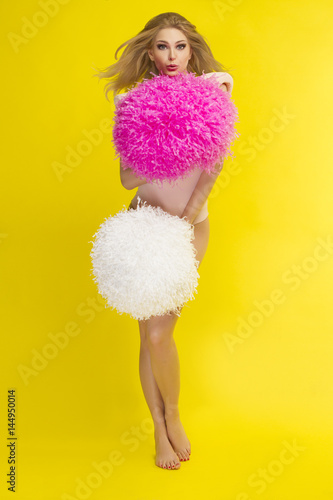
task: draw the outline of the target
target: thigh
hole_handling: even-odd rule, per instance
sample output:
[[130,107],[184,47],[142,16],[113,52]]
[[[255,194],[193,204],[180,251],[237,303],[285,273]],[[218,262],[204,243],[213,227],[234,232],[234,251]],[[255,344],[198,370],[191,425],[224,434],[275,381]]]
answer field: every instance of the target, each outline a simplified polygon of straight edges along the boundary
[[[156,331],[156,333],[168,332],[172,334],[179,316],[174,313],[170,313],[162,316],[154,316],[146,320],[139,321],[139,327],[142,342],[147,339],[147,331]],[[208,246],[210,230],[209,218],[208,217],[204,220],[194,225],[194,237],[193,244],[197,253],[196,258],[200,264],[206,252]]]
[[199,266],[202,261],[207,249],[209,240],[210,228],[209,218],[207,217],[206,219],[194,225],[194,237],[193,244],[197,252],[196,258],[199,262]]

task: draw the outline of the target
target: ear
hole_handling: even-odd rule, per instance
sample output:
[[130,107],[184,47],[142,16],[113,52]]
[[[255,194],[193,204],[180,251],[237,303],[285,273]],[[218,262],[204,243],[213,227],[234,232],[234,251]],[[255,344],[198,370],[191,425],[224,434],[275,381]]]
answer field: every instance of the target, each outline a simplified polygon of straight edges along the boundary
[[148,54],[151,60],[153,61],[153,57],[152,52],[151,50],[148,50]]

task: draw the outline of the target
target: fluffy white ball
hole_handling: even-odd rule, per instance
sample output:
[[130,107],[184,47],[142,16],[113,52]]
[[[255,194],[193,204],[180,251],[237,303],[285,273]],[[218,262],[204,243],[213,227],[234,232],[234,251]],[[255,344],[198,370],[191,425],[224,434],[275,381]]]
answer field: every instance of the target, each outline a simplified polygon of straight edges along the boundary
[[181,307],[189,300],[193,300],[198,282],[198,262],[195,257],[196,251],[192,241],[194,237],[194,228],[185,220],[164,211],[159,207],[154,207],[143,203],[135,209],[123,210],[105,220],[94,235],[93,247],[90,254],[93,266],[92,272],[100,294],[107,300],[109,307],[116,309],[119,314],[127,313],[135,319],[142,320],[172,312],[179,316]]

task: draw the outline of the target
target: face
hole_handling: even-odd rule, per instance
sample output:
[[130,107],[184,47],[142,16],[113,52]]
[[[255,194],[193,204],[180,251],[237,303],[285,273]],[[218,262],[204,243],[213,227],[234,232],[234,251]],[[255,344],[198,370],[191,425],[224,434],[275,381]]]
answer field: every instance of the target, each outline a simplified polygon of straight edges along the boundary
[[159,30],[154,40],[152,49],[148,51],[149,57],[155,64],[158,71],[166,75],[173,76],[181,72],[186,72],[188,63],[192,55],[192,50],[186,37],[183,32],[175,28],[167,28]]

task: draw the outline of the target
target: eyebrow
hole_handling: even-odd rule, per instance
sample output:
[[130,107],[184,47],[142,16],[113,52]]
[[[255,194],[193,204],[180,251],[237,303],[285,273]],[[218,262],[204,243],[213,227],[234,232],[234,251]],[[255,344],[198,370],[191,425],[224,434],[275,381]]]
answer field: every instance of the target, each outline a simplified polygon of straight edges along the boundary
[[[185,42],[186,42],[186,40],[180,40],[176,42],[174,43]],[[162,42],[169,43],[163,40],[157,40],[157,42]]]

